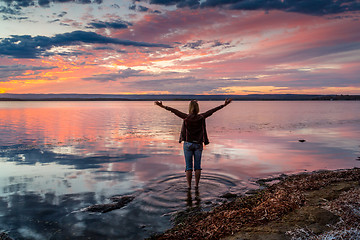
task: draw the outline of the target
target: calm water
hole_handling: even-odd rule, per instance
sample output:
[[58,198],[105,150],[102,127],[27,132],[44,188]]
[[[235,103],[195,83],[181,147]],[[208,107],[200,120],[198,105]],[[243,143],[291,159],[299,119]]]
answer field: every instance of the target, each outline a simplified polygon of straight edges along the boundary
[[[17,239],[141,239],[171,227],[170,219],[174,212],[198,205],[205,210],[222,200],[218,197],[227,192],[243,194],[248,190],[258,188],[254,181],[259,178],[315,170],[360,167],[360,107],[360,102],[234,102],[209,118],[206,123],[211,144],[206,146],[203,155],[203,175],[199,192],[187,192],[184,174],[184,164],[182,145],[178,143],[181,119],[149,102],[0,102],[0,229]],[[103,214],[97,214],[78,211],[93,204],[110,202],[110,196],[132,194],[136,198],[124,208]],[[165,104],[186,111],[188,102],[165,102]],[[222,103],[220,102],[200,102],[200,108],[205,111]],[[298,139],[306,139],[301,144]]]

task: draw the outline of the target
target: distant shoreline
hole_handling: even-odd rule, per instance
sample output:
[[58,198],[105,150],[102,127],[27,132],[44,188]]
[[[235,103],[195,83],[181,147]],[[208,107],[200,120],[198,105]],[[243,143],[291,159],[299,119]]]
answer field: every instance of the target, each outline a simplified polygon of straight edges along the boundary
[[360,95],[313,95],[291,94],[261,94],[239,95],[175,95],[171,94],[167,95],[118,95],[96,94],[0,94],[0,101],[154,101],[158,100],[163,101],[188,101],[194,99],[201,101],[221,101],[227,98],[230,98],[236,101],[360,101]]

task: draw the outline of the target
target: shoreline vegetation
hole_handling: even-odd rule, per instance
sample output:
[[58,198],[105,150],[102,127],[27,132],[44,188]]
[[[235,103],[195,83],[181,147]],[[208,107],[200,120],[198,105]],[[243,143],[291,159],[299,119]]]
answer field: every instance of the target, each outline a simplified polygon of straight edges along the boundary
[[272,240],[291,239],[360,239],[360,168],[346,170],[318,171],[310,173],[303,173],[284,177],[276,184],[268,185],[274,179],[262,179],[257,182],[266,187],[247,196],[237,197],[231,201],[216,207],[208,212],[204,212],[199,209],[193,208],[177,214],[174,218],[174,227],[163,233],[153,236],[148,239],[215,239],[236,240],[245,239],[249,240],[262,239]]
[[127,95],[101,94],[10,94],[4,93],[0,95],[0,101],[154,101],[158,100],[163,101],[188,101],[194,99],[205,101],[210,101],[223,100],[227,98],[230,98],[236,101],[340,101],[356,101],[360,100],[360,95],[317,95],[295,94],[260,94],[238,95],[178,95],[174,94],[162,95],[135,95],[137,94]]

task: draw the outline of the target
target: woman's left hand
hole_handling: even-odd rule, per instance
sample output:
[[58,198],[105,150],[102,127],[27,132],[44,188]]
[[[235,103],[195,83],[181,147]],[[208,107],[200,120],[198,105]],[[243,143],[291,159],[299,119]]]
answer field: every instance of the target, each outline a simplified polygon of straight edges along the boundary
[[155,101],[154,104],[159,106],[162,107],[163,107],[162,101]]

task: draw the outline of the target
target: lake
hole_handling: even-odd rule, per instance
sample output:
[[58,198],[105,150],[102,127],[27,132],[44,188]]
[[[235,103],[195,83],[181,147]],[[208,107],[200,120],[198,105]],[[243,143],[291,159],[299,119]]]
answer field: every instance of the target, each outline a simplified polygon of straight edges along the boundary
[[[171,228],[171,218],[175,212],[196,206],[206,210],[224,201],[220,196],[227,192],[243,194],[252,189],[259,189],[256,179],[318,170],[360,167],[360,101],[235,101],[206,120],[210,144],[204,148],[202,164],[203,172],[199,190],[188,192],[185,179],[182,145],[178,141],[182,120],[171,113],[156,106],[151,102],[0,102],[0,230],[17,239],[142,239]],[[92,205],[110,202],[110,196],[132,195],[136,198],[123,208],[106,213],[90,213],[79,210]],[[174,101],[163,103],[187,113],[188,102]],[[199,102],[201,111],[205,111],[223,103],[216,101]]]

